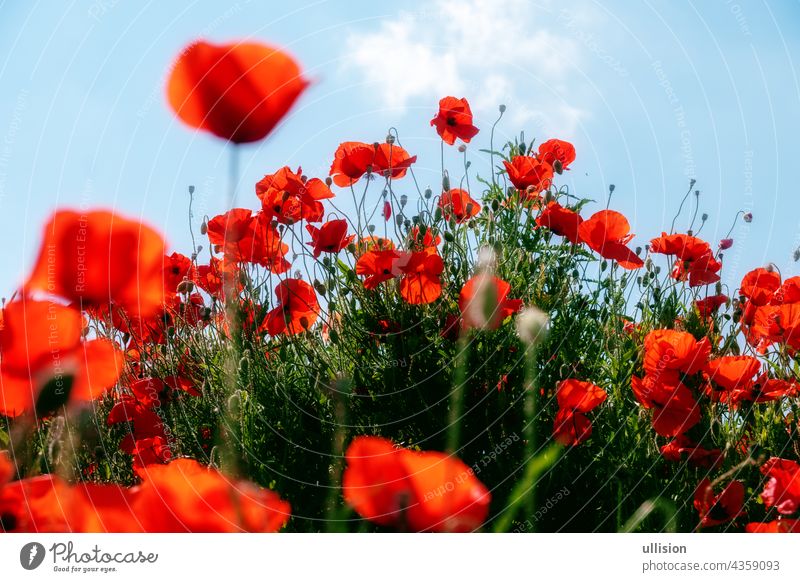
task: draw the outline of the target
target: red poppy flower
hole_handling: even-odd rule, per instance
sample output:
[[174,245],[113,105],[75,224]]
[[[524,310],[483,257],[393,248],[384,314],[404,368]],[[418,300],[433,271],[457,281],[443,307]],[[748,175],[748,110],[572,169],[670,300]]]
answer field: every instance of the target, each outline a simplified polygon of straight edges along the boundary
[[324,213],[324,208],[320,200],[329,199],[334,196],[329,187],[321,180],[317,178],[307,179],[303,176],[301,167],[295,173],[288,167],[284,167],[271,175],[267,175],[258,182],[255,187],[257,196],[261,202],[265,221],[270,222],[273,218],[280,222],[286,224],[292,224],[301,220],[309,222],[318,222],[322,220]]
[[568,409],[560,409],[557,413],[554,420],[553,437],[555,440],[564,446],[575,446],[587,440],[592,435],[592,426],[591,422],[585,414]]
[[322,252],[331,253],[337,253],[349,245],[354,240],[355,235],[347,236],[348,225],[346,219],[336,219],[324,223],[319,229],[309,224],[306,228],[312,238],[312,242],[307,244],[313,246],[313,255],[316,259]]
[[775,508],[778,513],[785,515],[791,515],[800,509],[800,465],[794,461],[774,457],[767,460],[761,467],[761,471],[768,479],[761,494],[761,498],[767,508]]
[[707,380],[721,389],[714,389],[713,385],[708,388],[709,396],[715,401],[724,401],[732,405],[744,400],[751,400],[755,379],[761,368],[761,364],[757,359],[750,356],[725,356],[708,361],[704,368],[704,372]]
[[223,288],[230,289],[237,295],[241,288],[239,280],[239,270],[238,266],[235,262],[222,260],[216,257],[211,257],[208,265],[198,265],[194,270],[191,278],[199,287],[210,295],[219,299],[223,298]]
[[622,214],[611,210],[603,210],[596,213],[581,223],[578,228],[579,237],[591,248],[606,259],[615,260],[625,269],[638,269],[645,263],[625,245],[633,238],[628,221]]
[[767,270],[763,268],[757,268],[747,273],[743,278],[740,287],[740,294],[748,300],[748,302],[756,306],[760,306],[767,305],[771,300],[775,291],[779,289],[781,285],[781,276],[776,272]]
[[64,502],[70,498],[70,488],[59,478],[53,475],[41,475],[36,477],[11,482],[0,488],[0,531],[11,533],[18,532],[38,533],[59,532],[69,532],[73,530],[70,524],[69,508]]
[[477,530],[487,517],[491,496],[487,489],[475,476],[472,470],[457,458],[435,451],[420,452],[394,447],[392,441],[378,437],[362,436],[354,439],[346,451],[347,465],[343,475],[343,490],[345,501],[364,518],[380,525],[415,531],[452,532],[465,532]]
[[136,515],[140,517],[145,532],[253,532],[268,533],[280,530],[290,517],[290,506],[273,491],[262,489],[248,482],[231,480],[212,468],[206,467],[190,459],[177,459],[165,465],[149,465],[138,471],[143,480],[136,495],[133,507]]
[[266,137],[287,113],[308,85],[297,63],[288,55],[279,49],[257,43],[247,42],[217,45],[198,40],[184,49],[173,66],[167,85],[168,101],[179,118],[189,126],[207,131],[219,137],[235,143],[255,142]]
[[706,449],[695,444],[690,438],[683,434],[679,434],[671,441],[660,448],[660,452],[665,459],[672,462],[681,463],[685,462],[694,467],[702,467],[708,469],[714,468],[723,461],[723,455],[720,449]]
[[671,276],[677,280],[688,280],[691,287],[709,284],[720,280],[718,273],[721,269],[722,265],[715,259],[713,251],[708,243],[696,237],[684,234],[670,234],[662,233],[661,237],[651,240],[651,252],[658,254],[663,254],[677,257]]
[[410,156],[406,150],[396,144],[380,143],[375,151],[375,156],[372,163],[372,172],[377,174],[386,178],[398,179],[404,177],[410,165],[416,162],[417,156]]
[[580,244],[579,228],[584,219],[579,214],[552,201],[545,208],[536,219],[536,224],[540,227],[547,228],[557,235],[565,237],[574,244]]
[[101,396],[103,392],[115,384],[122,371],[123,355],[108,339],[83,341],[84,318],[77,310],[51,302],[23,300],[7,304],[3,310],[2,326],[0,330],[0,350],[2,357],[0,364],[0,414],[12,417],[35,410],[39,414],[49,414],[70,403],[88,402]]
[[213,218],[208,222],[207,229],[209,240],[217,252],[223,252],[225,260],[230,261],[255,263],[269,268],[275,273],[281,273],[288,270],[289,265],[284,256],[288,251],[288,245],[284,244],[277,230],[269,224],[264,214],[260,213],[254,215],[250,209],[234,208],[223,214]]
[[481,209],[480,204],[470,197],[467,191],[460,189],[452,189],[446,192],[443,192],[439,200],[438,206],[442,209],[442,213],[445,219],[449,221],[452,216],[458,223],[462,223],[479,214]]
[[293,335],[308,330],[317,320],[320,310],[315,291],[311,285],[300,279],[287,279],[282,281],[276,286],[275,291],[277,306],[267,314],[261,329],[274,336],[282,334]]
[[793,381],[772,378],[768,378],[764,373],[756,382],[753,388],[753,398],[754,402],[761,403],[777,401],[783,398],[793,398],[797,396],[799,391],[797,382]]
[[674,437],[688,430],[697,424],[701,419],[700,409],[690,390],[680,382],[677,373],[673,371],[661,372],[658,377],[647,375],[643,378],[632,377],[631,384],[634,395],[639,403],[647,409],[653,410],[652,425],[657,434],[667,437]]
[[557,387],[556,394],[558,404],[560,408],[572,410],[578,412],[585,413],[589,412],[606,400],[607,394],[602,388],[589,382],[572,379],[568,379],[560,382]]
[[741,515],[744,501],[744,484],[740,481],[732,481],[718,494],[714,494],[709,478],[704,478],[697,487],[694,497],[694,507],[699,512],[702,526],[706,527],[718,525],[731,521]]
[[644,341],[645,354],[644,359],[644,368],[648,374],[657,375],[668,370],[676,370],[691,375],[701,370],[706,363],[711,351],[711,344],[706,337],[698,341],[688,332],[664,329],[649,332]]
[[52,216],[45,227],[40,252],[31,275],[24,287],[28,292],[37,291],[59,296],[76,303],[83,309],[106,308],[113,303],[132,316],[153,314],[163,305],[165,297],[162,275],[165,243],[157,232],[139,222],[105,211],[78,212],[62,210]]
[[192,262],[190,258],[180,253],[175,252],[170,255],[164,257],[163,266],[164,288],[168,299],[174,296],[178,291],[179,286],[183,283],[184,280],[190,278],[192,271]]
[[421,231],[420,226],[414,225],[409,231],[407,240],[408,244],[408,248],[412,251],[421,251],[438,247],[442,240],[440,235],[436,234],[432,228],[428,227],[425,230],[423,234]]
[[363,286],[367,289],[374,289],[380,284],[384,282],[400,276],[402,272],[399,267],[399,263],[402,253],[392,249],[387,250],[372,250],[364,253],[358,260],[355,266],[356,273],[361,276],[366,276]]
[[378,251],[393,250],[395,247],[394,242],[389,239],[372,235],[369,235],[364,237],[360,237],[356,244],[356,252],[358,256],[360,256],[369,251]]
[[556,139],[550,139],[539,145],[538,152],[538,158],[542,161],[550,165],[559,172],[568,169],[569,165],[575,160],[576,154],[574,146],[568,142]]
[[759,523],[761,522],[752,522],[747,524],[745,530],[748,533],[800,533],[800,519],[784,519],[780,518],[771,522]]
[[433,248],[424,251],[405,253],[398,259],[397,267],[403,275],[401,279],[399,288],[400,294],[408,304],[428,304],[438,299],[442,291],[442,286],[440,276],[444,269],[444,264],[441,258]]
[[513,157],[511,162],[505,161],[503,162],[510,180],[516,189],[522,192],[527,192],[529,188],[537,195],[540,192],[549,188],[553,177],[553,169],[551,165],[534,157],[521,155]]
[[439,110],[436,116],[431,120],[430,125],[436,127],[436,131],[445,143],[453,145],[457,137],[467,144],[480,131],[473,124],[473,117],[469,104],[465,98],[458,99],[451,96],[442,98],[439,102]]
[[375,157],[375,145],[361,142],[345,142],[340,144],[335,153],[334,158],[329,174],[337,186],[344,187],[350,186],[356,182],[366,173],[372,170],[373,161]]
[[795,276],[786,279],[778,290],[774,294],[771,299],[771,303],[775,305],[795,304],[800,302],[800,276]]
[[726,304],[729,299],[725,294],[716,294],[696,301],[695,306],[699,313],[703,317],[711,317],[721,306]]
[[496,329],[509,317],[520,310],[522,306],[522,301],[518,299],[510,299],[508,296],[510,292],[510,284],[494,276],[479,274],[468,280],[463,286],[459,295],[459,305],[462,315],[464,328]]

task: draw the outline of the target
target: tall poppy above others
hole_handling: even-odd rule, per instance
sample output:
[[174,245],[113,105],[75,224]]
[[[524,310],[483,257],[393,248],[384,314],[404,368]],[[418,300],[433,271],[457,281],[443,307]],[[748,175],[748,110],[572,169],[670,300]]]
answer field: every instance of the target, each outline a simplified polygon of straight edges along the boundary
[[219,137],[235,143],[256,142],[266,137],[286,114],[308,85],[297,62],[283,51],[263,44],[248,42],[217,45],[198,40],[184,49],[174,64],[167,86],[167,94],[170,105],[181,120],[192,127],[207,131]]
[[458,99],[451,96],[440,99],[439,110],[436,116],[431,120],[430,125],[435,127],[437,132],[445,143],[453,145],[457,137],[467,144],[479,132],[478,128],[473,125],[473,117],[469,104],[465,98]]

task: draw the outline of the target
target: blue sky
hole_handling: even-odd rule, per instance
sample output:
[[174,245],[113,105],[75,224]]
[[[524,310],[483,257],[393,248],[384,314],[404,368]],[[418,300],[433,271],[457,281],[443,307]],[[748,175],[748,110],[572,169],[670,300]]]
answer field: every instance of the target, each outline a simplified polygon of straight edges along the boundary
[[[488,161],[478,150],[488,145],[490,127],[501,102],[509,107],[498,131],[498,141],[524,129],[528,138],[560,137],[575,142],[579,157],[565,179],[575,194],[603,201],[608,184],[616,184],[612,206],[628,215],[640,245],[668,227],[691,178],[697,179],[701,211],[710,216],[701,234],[713,244],[727,232],[738,210],[753,212],[754,222],[734,229],[735,246],[726,253],[724,281],[734,284],[747,269],[772,261],[787,275],[800,271],[790,257],[800,242],[800,217],[795,177],[800,145],[800,79],[791,55],[800,54],[800,3],[711,0],[669,2],[472,0],[384,3],[356,1],[279,2],[135,2],[128,0],[77,0],[58,3],[0,1],[0,295],[9,296],[31,264],[46,215],[59,206],[106,206],[141,218],[163,230],[173,250],[189,251],[186,186],[197,186],[196,219],[224,211],[228,152],[220,140],[192,131],[176,121],[164,101],[164,83],[171,61],[183,46],[199,36],[217,42],[251,38],[286,47],[301,63],[314,83],[276,133],[242,152],[239,204],[257,208],[252,184],[283,165],[302,166],[306,174],[325,176],[339,141],[381,141],[390,125],[397,128],[404,147],[418,156],[417,175],[423,186],[439,183],[439,141],[429,122],[442,95],[451,94],[471,100],[481,132],[469,148],[474,170],[485,175]],[[447,162],[456,174],[459,162],[454,148],[447,151]],[[410,181],[397,183],[399,194],[415,195]]]

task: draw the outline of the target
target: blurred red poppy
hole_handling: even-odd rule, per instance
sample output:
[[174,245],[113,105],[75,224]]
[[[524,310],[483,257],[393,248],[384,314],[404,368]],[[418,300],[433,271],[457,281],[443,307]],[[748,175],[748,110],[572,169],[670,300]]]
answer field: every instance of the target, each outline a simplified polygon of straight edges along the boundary
[[466,281],[459,294],[459,305],[462,315],[464,328],[496,329],[509,317],[520,310],[522,306],[522,301],[518,299],[512,299],[508,297],[511,289],[508,283],[494,276],[479,274]]
[[800,519],[784,519],[780,518],[771,522],[759,523],[761,522],[752,522],[747,524],[745,530],[748,533],[800,533]]
[[634,236],[630,232],[630,227],[626,218],[618,212],[610,210],[603,210],[596,213],[581,223],[578,228],[579,238],[604,258],[617,261],[620,266],[626,269],[636,269],[642,267],[645,262],[626,246]]
[[681,463],[688,463],[689,466],[710,469],[719,465],[722,461],[724,457],[720,449],[706,449],[695,444],[690,438],[682,434],[678,434],[672,441],[660,447],[660,452],[664,458],[672,462]]
[[313,246],[313,255],[316,259],[322,252],[331,253],[337,253],[349,245],[354,240],[355,235],[347,236],[348,225],[346,219],[336,219],[324,223],[320,228],[315,227],[311,225],[307,225],[307,230],[312,238],[312,242],[307,244]]
[[602,388],[589,382],[572,379],[568,379],[560,382],[557,387],[556,392],[557,401],[560,408],[585,413],[589,412],[606,400],[607,394]]
[[45,227],[39,254],[30,276],[23,288],[29,292],[37,291],[59,296],[78,305],[81,309],[108,308],[113,304],[122,309],[130,316],[149,316],[163,306],[165,298],[164,283],[162,278],[165,243],[156,231],[136,220],[130,220],[108,211],[91,211],[83,213],[63,209],[53,214]]
[[439,109],[437,115],[431,120],[430,125],[435,127],[437,132],[445,143],[453,145],[457,137],[467,144],[479,132],[478,128],[473,125],[473,116],[469,104],[465,98],[458,99],[451,96],[442,98],[439,102]]
[[84,319],[81,313],[73,308],[46,301],[19,300],[8,304],[3,309],[2,326],[0,330],[0,350],[2,357],[0,364],[0,414],[12,417],[34,411],[39,415],[46,415],[61,409],[62,406],[95,400],[116,383],[122,371],[124,356],[108,339],[83,340]]
[[480,528],[488,513],[491,496],[487,489],[475,476],[472,470],[460,460],[444,453],[433,451],[419,452],[395,447],[390,440],[378,437],[362,436],[354,439],[346,451],[347,464],[343,477],[343,490],[345,501],[363,517],[379,525],[395,527],[402,530],[442,532],[469,532]]
[[268,533],[280,530],[290,517],[290,505],[272,491],[260,488],[248,482],[231,480],[214,469],[202,465],[191,459],[177,459],[165,465],[149,465],[137,471],[142,480],[132,505],[135,514],[142,520],[142,529],[147,532],[253,532]]
[[300,279],[287,279],[282,281],[276,286],[275,291],[277,306],[267,314],[261,328],[273,336],[282,334],[293,335],[309,330],[318,318],[320,310],[315,291],[311,285]]
[[167,85],[168,101],[179,118],[189,126],[207,131],[219,137],[235,143],[255,142],[266,137],[287,113],[308,85],[296,61],[283,51],[263,44],[246,42],[217,45],[202,41],[197,41],[186,47],[180,54],[172,68]]

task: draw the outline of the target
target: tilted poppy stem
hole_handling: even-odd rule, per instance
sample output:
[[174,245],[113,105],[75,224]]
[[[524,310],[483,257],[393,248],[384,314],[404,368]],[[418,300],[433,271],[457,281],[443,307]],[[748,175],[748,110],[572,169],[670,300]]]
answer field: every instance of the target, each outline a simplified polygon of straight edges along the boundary
[[[536,456],[538,443],[536,432],[537,402],[537,388],[536,384],[537,372],[537,348],[536,344],[527,346],[525,356],[525,375],[524,390],[525,394],[524,409],[525,424],[524,428],[525,448],[525,457],[528,462]],[[534,515],[536,507],[535,483],[532,483],[530,489],[525,493],[524,506],[524,514],[527,520]],[[531,532],[535,532],[535,523],[532,521]]]
[[464,385],[466,381],[469,346],[469,339],[466,331],[460,335],[457,345],[455,358],[456,362],[454,382],[450,397],[447,436],[447,445],[446,449],[449,454],[455,454],[459,448],[460,442],[460,429],[463,411],[464,389]]
[[230,149],[229,164],[229,189],[227,209],[229,210],[235,208],[237,186],[239,178],[239,144],[233,142],[229,142]]

